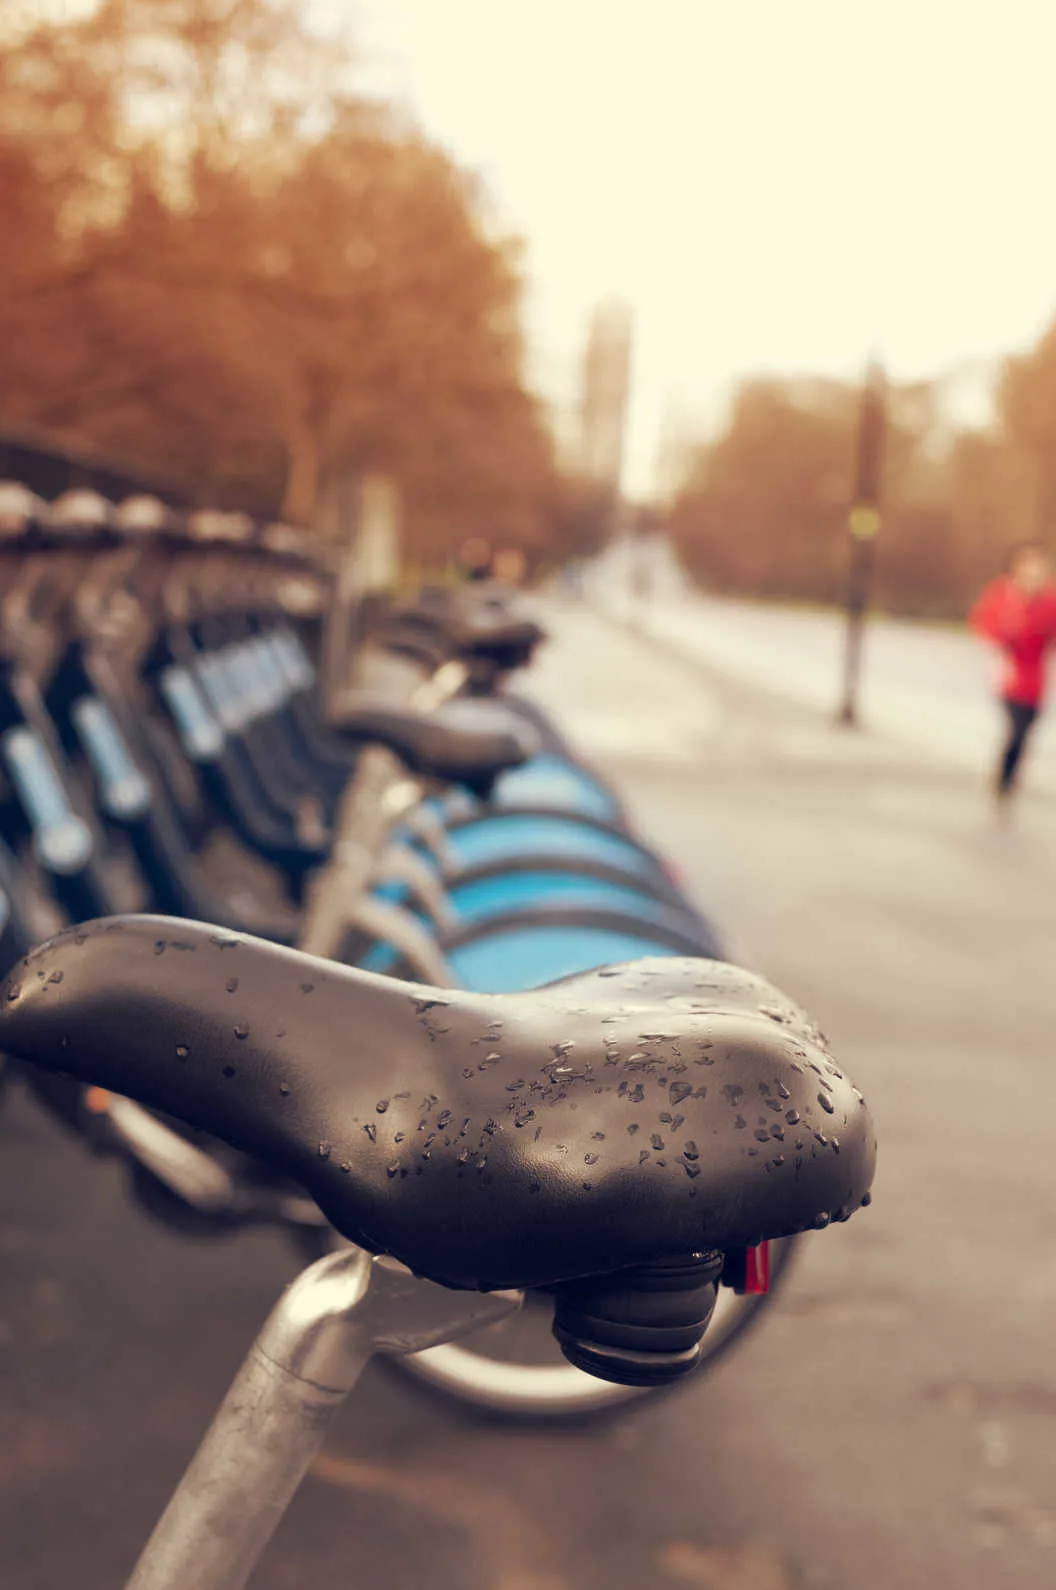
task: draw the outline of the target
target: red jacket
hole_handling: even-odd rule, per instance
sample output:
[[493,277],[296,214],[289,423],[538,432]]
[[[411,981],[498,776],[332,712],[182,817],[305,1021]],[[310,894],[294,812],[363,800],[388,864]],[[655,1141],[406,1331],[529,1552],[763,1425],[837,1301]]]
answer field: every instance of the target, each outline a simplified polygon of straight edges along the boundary
[[1005,575],[993,581],[986,587],[970,613],[969,622],[976,632],[999,645],[1004,654],[1005,665],[1000,688],[1003,699],[1037,707],[1041,705],[1046,685],[1045,666],[1047,649],[1056,637],[1056,586],[1049,585],[1029,595]]

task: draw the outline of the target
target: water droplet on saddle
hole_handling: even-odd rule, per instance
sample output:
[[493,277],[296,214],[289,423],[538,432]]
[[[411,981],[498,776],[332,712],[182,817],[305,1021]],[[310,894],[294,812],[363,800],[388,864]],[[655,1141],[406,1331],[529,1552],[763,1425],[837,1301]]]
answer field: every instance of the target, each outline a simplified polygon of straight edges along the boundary
[[279,1091],[280,1095],[285,1097],[290,1095],[292,1089],[288,1083],[284,1081],[279,1083]]
[[662,1151],[665,1146],[663,1138],[658,1134],[652,1134],[650,1140],[653,1149],[657,1151]]
[[698,1147],[695,1141],[691,1140],[684,1145],[683,1154],[684,1158],[691,1160],[695,1160],[699,1158],[699,1152]]
[[645,1163],[651,1158],[650,1151],[646,1149],[641,1151],[639,1157],[639,1166]]
[[830,1140],[832,1148],[836,1154],[840,1154],[840,1143],[837,1137],[833,1136]]
[[601,978],[612,978],[620,975],[620,968],[603,968],[598,971],[597,975]]
[[233,1028],[234,1036],[240,1040],[245,1040],[249,1035],[249,1030],[248,1026],[242,1025],[237,1025]]
[[872,1193],[867,1191],[860,1199],[860,1207],[868,1207],[872,1201]]
[[314,990],[315,986],[313,982],[302,982],[300,985],[301,992],[306,995],[310,994]]
[[523,1089],[526,1084],[523,1079],[519,1079],[506,1085],[506,1091],[515,1092]]
[[827,1213],[821,1213],[813,1220],[812,1225],[813,1229],[820,1230],[826,1228],[830,1222],[830,1215]]
[[693,1089],[691,1083],[679,1081],[671,1084],[669,1091],[669,1096],[672,1104],[677,1105],[692,1093]]
[[320,1159],[327,1160],[330,1158],[331,1150],[331,1143],[323,1141],[318,1144],[318,1154]]
[[639,1129],[639,1123],[630,1123],[627,1128],[628,1135],[633,1135],[637,1133]]
[[55,970],[46,979],[48,985],[56,985],[61,983],[64,975],[61,970]]
[[376,1126],[372,1123],[368,1123],[362,1128],[372,1143],[376,1142],[377,1134]]
[[593,1165],[597,1163],[599,1159],[599,1155],[596,1153],[587,1153],[584,1157],[584,1163],[588,1165]]
[[541,1189],[541,1185],[537,1180],[529,1184],[528,1190],[530,1194],[538,1193]]
[[701,1168],[699,1164],[691,1160],[683,1158],[682,1163],[683,1168],[687,1176],[692,1179],[698,1177],[701,1173]]
[[388,1110],[390,1100],[386,1099],[382,1099],[377,1102],[375,1107],[378,1114],[383,1114]]
[[732,1107],[740,1103],[744,1096],[744,1088],[738,1084],[725,1084],[721,1090],[722,1093]]
[[764,1143],[768,1143],[770,1140],[770,1133],[764,1129],[757,1129],[754,1134],[756,1141]]
[[787,1124],[791,1125],[795,1125],[799,1123],[801,1118],[799,1113],[796,1109],[791,1109],[786,1112],[785,1117]]
[[391,1180],[399,1174],[400,1166],[398,1162],[390,1163],[386,1168],[386,1174]]
[[20,984],[9,985],[6,996],[8,1002],[15,1002],[20,996],[22,989]]
[[598,1131],[591,1133],[592,1140],[597,1141],[604,1141],[605,1137],[604,1133]]
[[531,1109],[526,1109],[517,1112],[514,1117],[515,1126],[521,1128],[525,1126],[535,1119],[535,1112]]
[[747,1128],[747,1121],[742,1115],[738,1115],[734,1121],[734,1128],[739,1130]]
[[401,1143],[405,1138],[407,1133],[401,1131],[394,1134],[394,1143]]
[[340,1163],[339,1168],[341,1172],[346,1174],[350,1173],[352,1169],[352,1165],[350,1161],[347,1160]]
[[823,1132],[816,1132],[813,1134],[816,1141],[823,1147],[828,1146],[828,1138]]
[[166,944],[164,940],[157,940],[154,945],[153,952],[156,956],[160,956],[165,952]]
[[817,1095],[817,1101],[826,1112],[830,1114],[834,1114],[834,1106],[832,1102],[826,1094],[819,1092]]
[[226,984],[226,991],[230,994],[237,992],[239,985],[239,979],[236,977],[231,977]]
[[225,1065],[222,1069],[222,1074],[225,1078],[230,1079],[234,1078],[236,1074],[236,1068],[231,1065]]
[[457,1156],[457,1162],[461,1165],[465,1165],[468,1161],[470,1157],[470,1151],[467,1149],[462,1149]]
[[448,1002],[441,999],[433,998],[417,998],[413,1001],[416,1012],[421,1015],[434,1008],[448,1008]]

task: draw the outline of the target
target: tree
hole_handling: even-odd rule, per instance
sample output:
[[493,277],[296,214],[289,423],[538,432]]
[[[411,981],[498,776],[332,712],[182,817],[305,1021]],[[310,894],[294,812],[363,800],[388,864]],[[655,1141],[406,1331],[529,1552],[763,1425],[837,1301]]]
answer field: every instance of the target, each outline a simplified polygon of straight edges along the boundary
[[[334,477],[354,468],[390,470],[403,482],[415,536],[454,539],[481,528],[529,545],[545,535],[555,476],[550,444],[538,407],[524,388],[519,323],[521,280],[515,246],[487,233],[473,183],[412,127],[347,93],[348,51],[309,32],[297,6],[284,0],[102,0],[94,15],[74,27],[38,28],[0,47],[0,191],[20,220],[0,269],[0,329],[12,353],[0,377],[0,422],[44,426],[192,483],[197,493],[312,522]],[[59,136],[73,124],[84,136]]]

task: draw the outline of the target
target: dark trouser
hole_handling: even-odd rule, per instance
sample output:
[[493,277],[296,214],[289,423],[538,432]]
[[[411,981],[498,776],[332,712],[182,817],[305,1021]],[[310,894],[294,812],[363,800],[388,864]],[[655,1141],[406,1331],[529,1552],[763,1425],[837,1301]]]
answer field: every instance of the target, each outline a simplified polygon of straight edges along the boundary
[[1017,770],[1030,732],[1039,714],[1038,706],[1007,699],[1003,702],[1009,721],[1009,734],[1001,759],[998,778],[998,791],[1005,795],[1014,787]]

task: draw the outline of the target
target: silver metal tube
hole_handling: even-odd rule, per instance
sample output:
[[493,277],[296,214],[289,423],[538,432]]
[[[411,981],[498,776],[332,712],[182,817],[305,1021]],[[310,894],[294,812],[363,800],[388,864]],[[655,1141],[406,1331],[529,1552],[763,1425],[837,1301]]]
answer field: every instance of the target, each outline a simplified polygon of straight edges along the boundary
[[285,1294],[270,1317],[232,1385],[182,1481],[161,1518],[127,1585],[133,1590],[241,1590],[323,1440],[331,1421],[371,1355],[371,1345],[347,1329],[347,1318],[364,1296],[369,1284],[370,1258],[358,1250],[349,1250],[313,1265]]
[[390,811],[387,798],[393,790],[401,790],[409,783],[404,767],[392,753],[380,747],[369,747],[361,755],[355,772],[343,794],[335,826],[335,837],[331,857],[316,875],[309,890],[298,946],[305,953],[331,958],[338,952],[347,925],[347,903],[361,897],[367,890],[376,859],[398,817],[401,800],[395,801],[396,811]]
[[376,865],[372,879],[373,883],[398,882],[407,885],[417,902],[427,913],[437,928],[450,929],[458,925],[459,917],[435,869],[418,853],[406,845],[390,844]]
[[415,979],[438,987],[451,988],[459,986],[450,966],[432,934],[412,914],[402,907],[381,899],[365,896],[349,904],[346,913],[347,924],[361,927],[378,939],[392,944],[412,965]]
[[263,1328],[128,1581],[129,1590],[242,1590],[346,1397],[373,1352],[413,1353],[500,1320],[521,1305],[518,1293],[457,1293],[413,1277],[403,1266],[349,1247],[323,1258],[306,1270],[283,1295]]
[[114,1133],[136,1158],[172,1191],[192,1206],[207,1213],[222,1213],[232,1209],[236,1201],[236,1188],[232,1177],[212,1155],[187,1140],[134,1101],[113,1094],[107,1103],[105,1114]]

